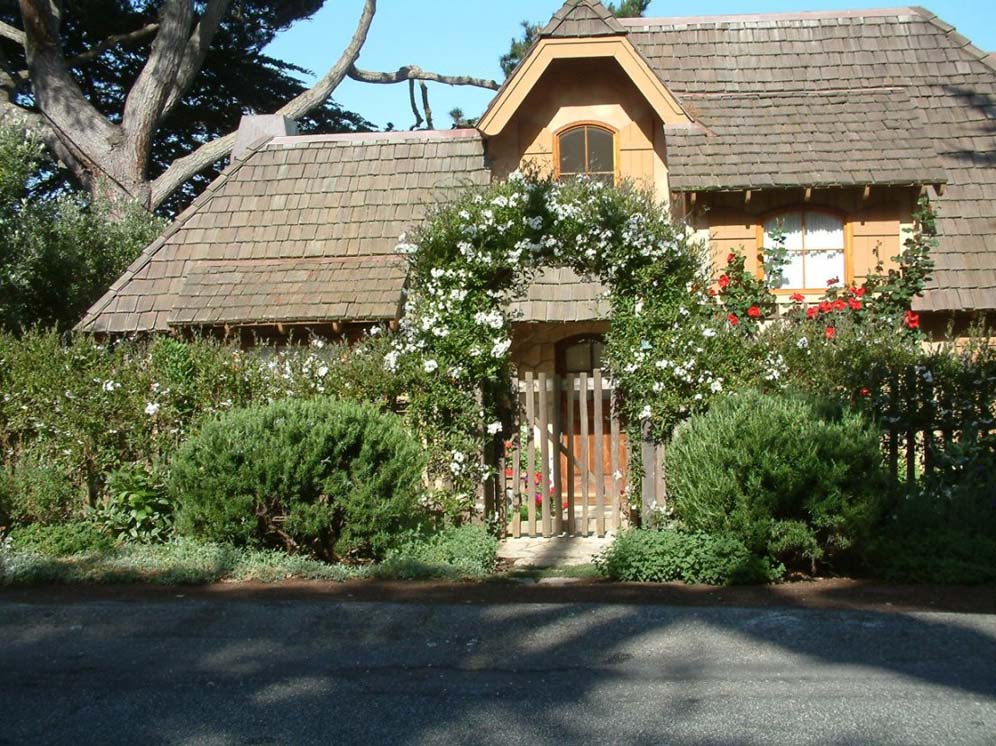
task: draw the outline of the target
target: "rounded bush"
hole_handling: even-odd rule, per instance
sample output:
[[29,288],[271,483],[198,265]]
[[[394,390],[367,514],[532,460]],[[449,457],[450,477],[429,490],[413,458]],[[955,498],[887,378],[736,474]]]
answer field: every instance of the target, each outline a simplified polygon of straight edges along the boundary
[[706,413],[694,417],[678,430],[668,451],[669,505],[682,526],[689,530],[732,535],[742,540],[752,552],[813,571],[818,563],[838,560],[849,550],[866,542],[882,515],[890,485],[881,454],[879,430],[858,413],[799,396],[747,391],[721,399]]
[[255,547],[276,547],[310,554],[328,560],[351,554],[379,557],[394,544],[400,534],[418,524],[423,464],[422,449],[396,416],[379,412],[374,406],[327,399],[286,400],[265,406],[234,410],[203,425],[199,432],[182,446],[173,463],[169,489],[177,507],[176,532],[205,540]]
[[744,584],[774,581],[778,579],[782,568],[773,568],[766,559],[754,556],[739,539],[728,536],[714,536],[699,532],[687,533],[670,530],[665,531],[634,529],[619,534],[602,554],[596,557],[595,564],[603,575],[617,581],[652,582],[667,582],[678,581],[716,585]]

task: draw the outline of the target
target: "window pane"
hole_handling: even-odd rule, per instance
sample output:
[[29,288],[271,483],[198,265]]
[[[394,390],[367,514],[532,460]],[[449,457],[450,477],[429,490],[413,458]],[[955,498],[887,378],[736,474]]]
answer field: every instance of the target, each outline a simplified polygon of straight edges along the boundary
[[805,243],[807,249],[823,249],[842,250],[844,246],[844,239],[843,222],[835,216],[814,212],[806,212],[806,232]]
[[791,251],[786,255],[786,262],[783,266],[782,271],[782,282],[780,286],[782,288],[800,289],[805,287],[803,273],[803,257],[801,252]]
[[591,363],[591,343],[586,341],[578,344],[572,345],[565,350],[564,357],[566,372],[572,373],[579,372],[589,372],[592,370]]
[[586,170],[585,165],[585,135],[584,128],[577,128],[560,135],[560,173],[567,174],[584,173]]
[[604,345],[601,341],[596,340],[592,342],[592,370],[602,368],[602,360]]
[[588,151],[589,155],[588,168],[589,172],[614,172],[614,141],[612,133],[593,127],[588,127]]
[[809,288],[813,289],[827,287],[828,280],[835,279],[837,285],[842,283],[844,275],[844,251],[806,251],[806,278]]
[[607,186],[612,186],[615,182],[615,177],[614,173],[603,173],[599,174],[590,174],[589,177],[591,180],[600,181]]
[[789,250],[799,250],[803,248],[802,237],[802,214],[797,212],[780,215],[765,222],[764,229],[765,233],[764,240],[764,246],[771,246],[774,242],[770,235],[773,231],[780,230],[785,236],[785,248]]

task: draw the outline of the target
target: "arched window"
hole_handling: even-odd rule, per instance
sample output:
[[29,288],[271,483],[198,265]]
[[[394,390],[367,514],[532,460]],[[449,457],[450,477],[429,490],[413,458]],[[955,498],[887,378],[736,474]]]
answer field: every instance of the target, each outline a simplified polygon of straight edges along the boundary
[[782,278],[779,288],[789,290],[825,290],[828,286],[844,284],[846,280],[845,250],[846,246],[844,222],[839,216],[825,212],[807,209],[784,212],[764,220],[762,249],[768,249],[776,244],[775,237],[779,231],[784,238],[784,246],[787,252],[786,261],[782,269]]
[[614,184],[616,179],[615,134],[610,130],[596,125],[584,124],[564,130],[557,135],[557,177],[561,179],[575,178],[582,175],[605,182],[610,185]]
[[595,369],[602,368],[602,356],[604,348],[604,341],[599,335],[571,337],[560,341],[557,345],[557,373],[561,375],[580,373],[592,373]]

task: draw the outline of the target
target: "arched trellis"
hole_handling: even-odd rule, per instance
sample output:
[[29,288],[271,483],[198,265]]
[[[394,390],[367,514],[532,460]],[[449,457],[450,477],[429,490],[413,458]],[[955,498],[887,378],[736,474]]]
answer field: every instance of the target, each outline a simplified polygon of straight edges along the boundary
[[[479,458],[482,452],[494,457],[512,431],[509,353],[513,320],[511,303],[524,295],[537,270],[547,265],[568,266],[581,276],[597,278],[607,289],[613,324],[606,337],[606,364],[617,388],[632,441],[660,439],[706,395],[716,392],[717,380],[703,360],[718,353],[716,339],[700,334],[715,315],[715,306],[707,291],[708,282],[701,248],[691,240],[685,226],[672,220],[666,206],[632,185],[613,187],[587,178],[564,183],[534,175],[518,174],[485,190],[466,193],[434,212],[397,247],[410,264],[410,283],[394,362],[415,367],[428,381],[412,393],[411,410],[426,436],[437,484],[447,484],[468,506],[481,480],[493,493],[496,458]],[[663,374],[653,366],[652,354],[689,357],[682,347],[688,334],[695,335],[695,376],[675,379],[674,385],[656,386]],[[642,464],[634,463],[629,494],[641,494]]]

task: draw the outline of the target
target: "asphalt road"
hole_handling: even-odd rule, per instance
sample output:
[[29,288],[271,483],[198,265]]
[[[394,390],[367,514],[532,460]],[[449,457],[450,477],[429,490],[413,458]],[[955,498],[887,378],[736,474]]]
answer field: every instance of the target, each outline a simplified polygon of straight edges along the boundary
[[170,597],[162,600],[24,604],[0,601],[0,744],[454,744],[551,744],[590,743],[651,744],[996,744],[996,616],[937,613],[908,614],[768,608],[763,609],[573,604],[418,604],[212,600]]

